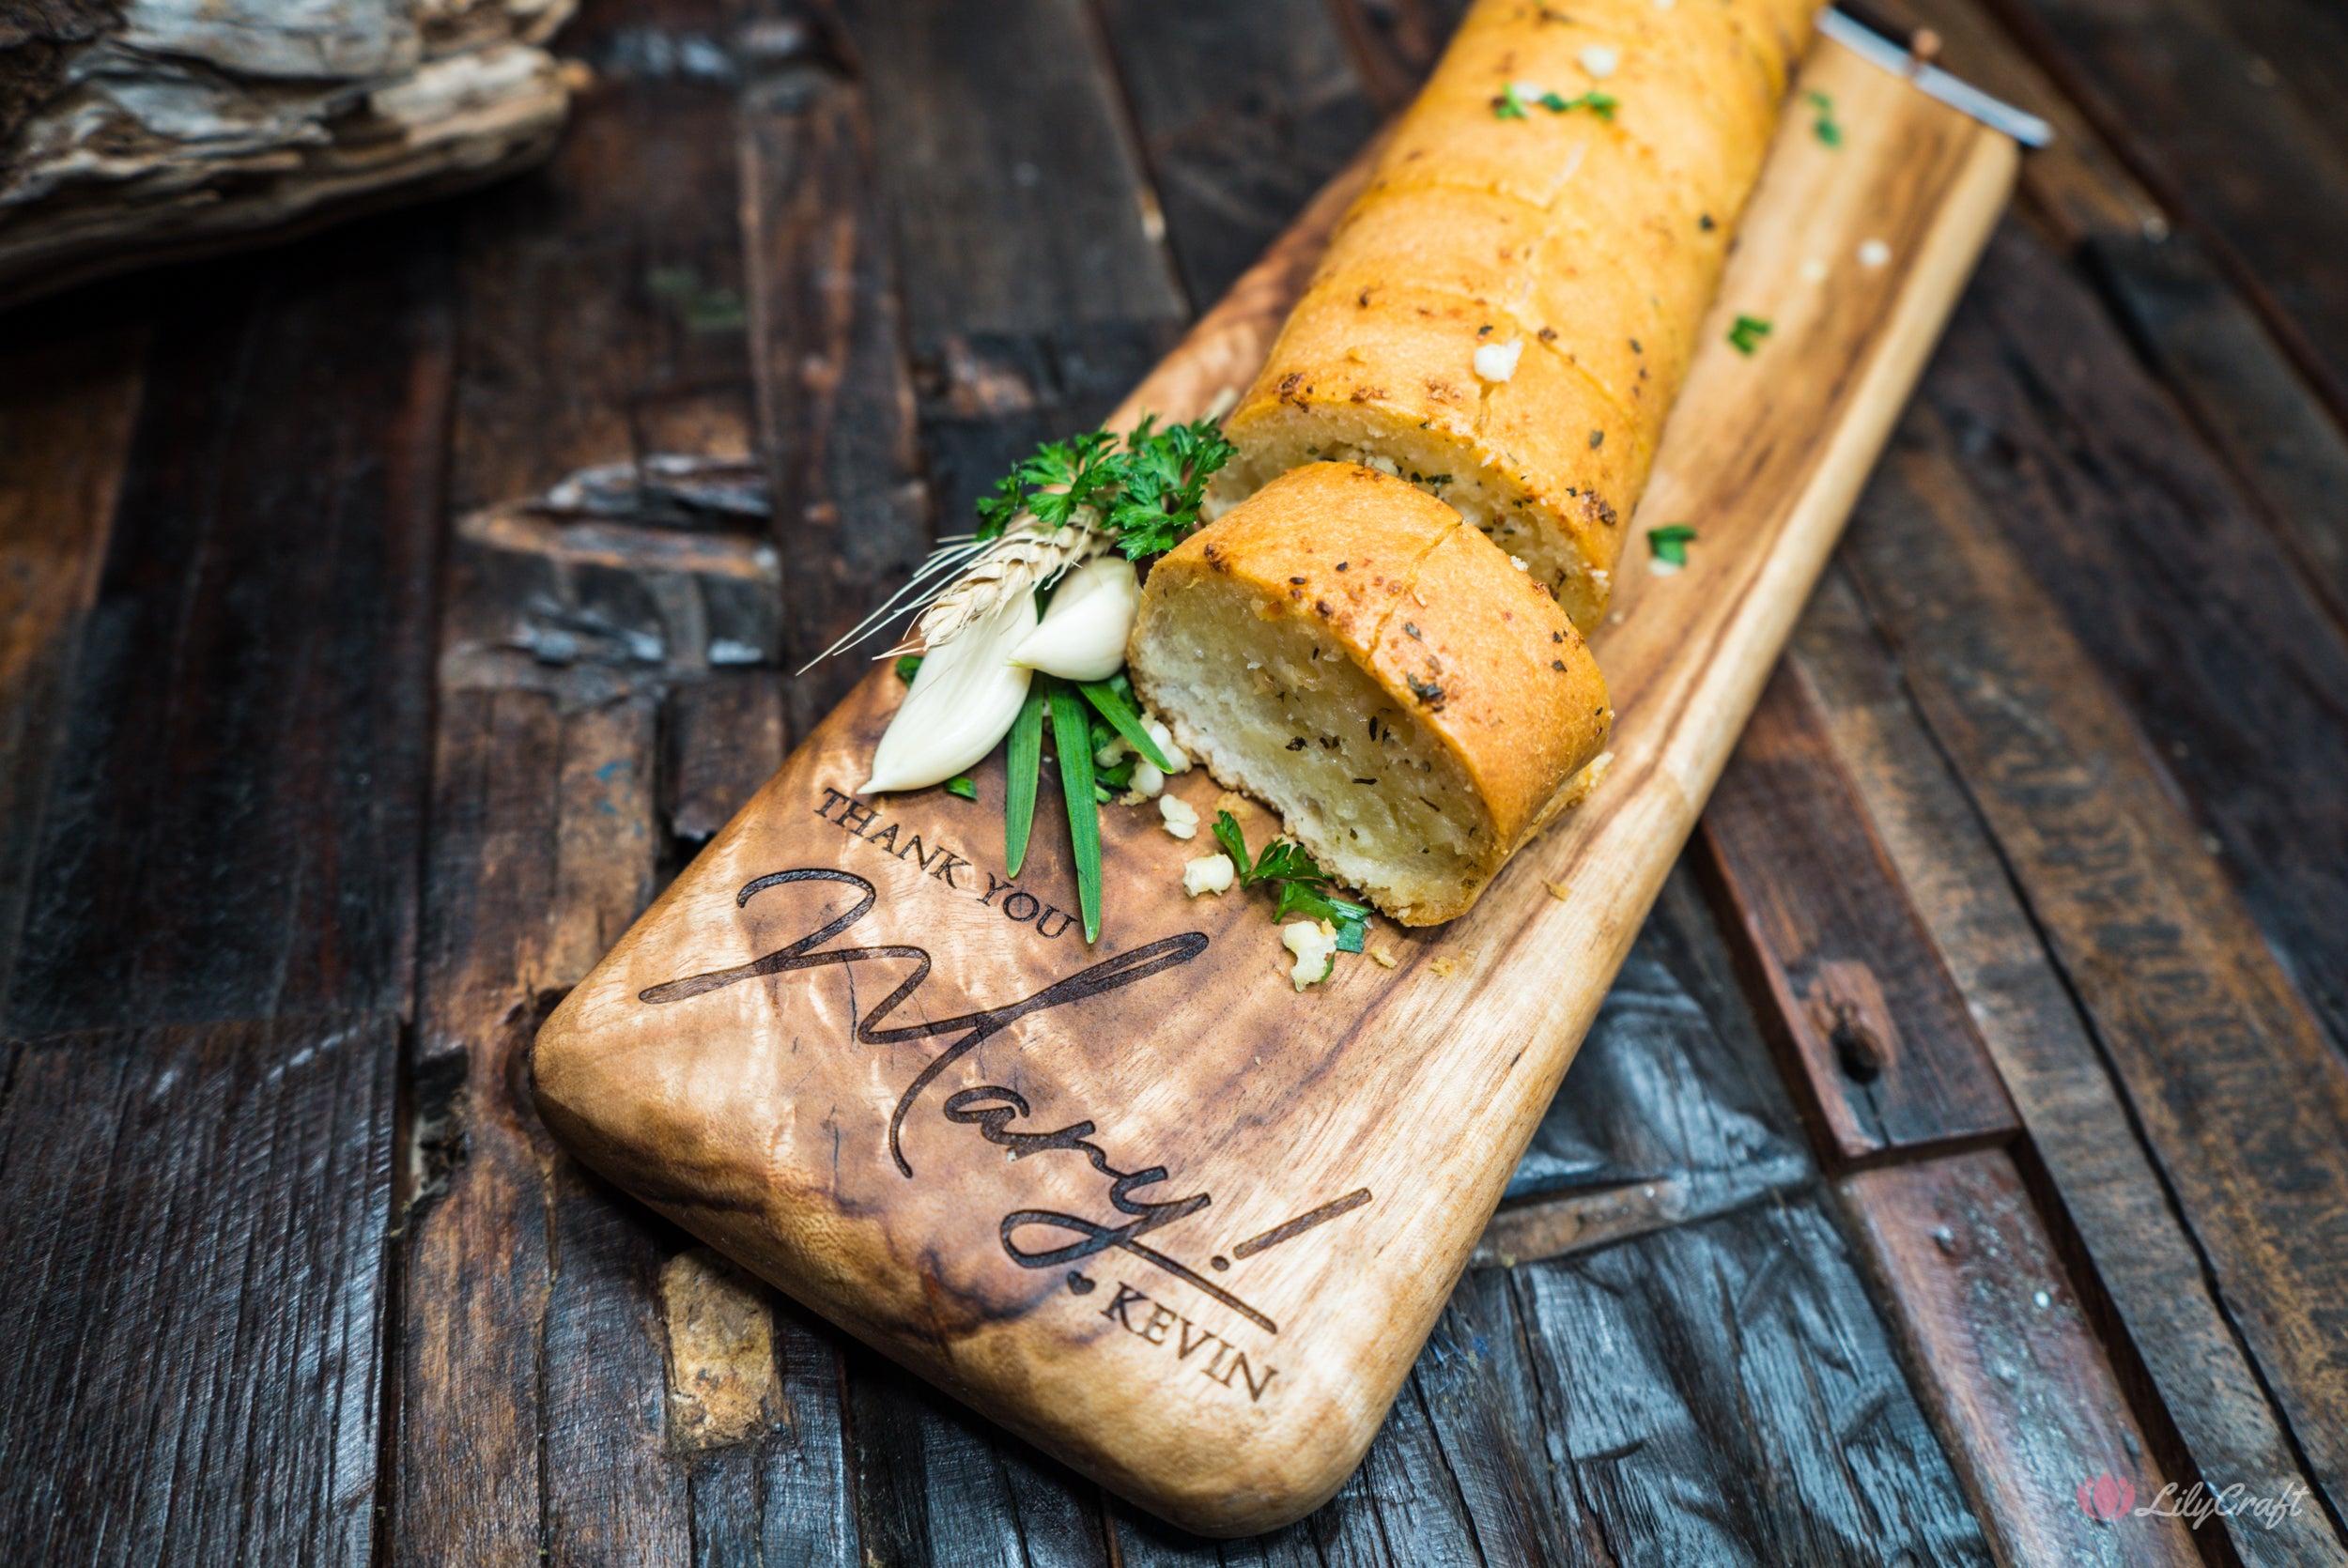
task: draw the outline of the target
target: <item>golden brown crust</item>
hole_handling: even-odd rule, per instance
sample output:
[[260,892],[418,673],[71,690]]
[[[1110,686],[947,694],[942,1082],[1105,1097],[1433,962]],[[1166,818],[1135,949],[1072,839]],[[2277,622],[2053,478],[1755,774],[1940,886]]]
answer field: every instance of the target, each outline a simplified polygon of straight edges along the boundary
[[[1606,0],[1563,8],[1516,0],[1485,0],[1472,9],[1419,99],[1398,124],[1369,186],[1342,222],[1309,291],[1226,426],[1244,453],[1287,452],[1244,472],[1259,481],[1317,422],[1400,432],[1430,431],[1483,480],[1487,496],[1469,515],[1502,542],[1509,515],[1569,541],[1581,571],[1552,572],[1552,588],[1584,627],[1603,606],[1627,527],[1723,266],[1731,227],[1760,172],[1794,55],[1809,34],[1808,7],[1783,0]],[[1613,100],[1610,118],[1584,107],[1500,117],[1494,101],[1513,84],[1576,100],[1595,90]],[[1516,341],[1523,350],[1506,380],[1476,375],[1475,349]],[[1614,69],[1595,77],[1586,67],[1592,49],[1613,52]]]
[[1155,562],[1134,634],[1132,673],[1145,699],[1151,697],[1149,646],[1157,618],[1189,583],[1213,576],[1244,586],[1259,596],[1258,614],[1297,618],[1324,632],[1401,707],[1420,719],[1459,762],[1491,821],[1491,849],[1451,900],[1388,912],[1409,924],[1433,924],[1462,914],[1515,849],[1545,821],[1545,808],[1604,745],[1612,718],[1602,678],[1581,636],[1549,594],[1453,511],[1411,484],[1353,464],[1318,463],[1290,470]]

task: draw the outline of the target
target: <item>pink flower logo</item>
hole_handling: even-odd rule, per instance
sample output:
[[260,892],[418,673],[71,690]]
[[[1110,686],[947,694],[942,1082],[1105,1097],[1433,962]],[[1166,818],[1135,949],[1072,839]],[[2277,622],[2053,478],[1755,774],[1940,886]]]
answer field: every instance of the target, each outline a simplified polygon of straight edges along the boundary
[[2077,1494],[2079,1505],[2089,1517],[2098,1522],[2108,1523],[2129,1514],[2134,1509],[2136,1491],[2131,1482],[2105,1473],[2091,1482],[2080,1483]]

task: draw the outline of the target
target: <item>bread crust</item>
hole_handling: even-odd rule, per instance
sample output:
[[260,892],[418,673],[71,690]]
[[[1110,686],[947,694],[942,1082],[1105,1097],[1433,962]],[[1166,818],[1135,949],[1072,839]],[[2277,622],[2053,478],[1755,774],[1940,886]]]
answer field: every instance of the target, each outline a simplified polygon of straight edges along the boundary
[[1387,910],[1406,925],[1434,924],[1464,912],[1507,858],[1540,824],[1568,781],[1602,749],[1613,719],[1603,681],[1581,636],[1549,594],[1453,511],[1408,482],[1352,464],[1318,463],[1292,469],[1160,559],[1151,572],[1128,652],[1131,675],[1144,700],[1159,700],[1151,647],[1187,587],[1213,578],[1247,589],[1264,619],[1293,618],[1329,638],[1402,709],[1414,715],[1459,762],[1491,822],[1490,842],[1472,877],[1443,899]]
[[[1471,10],[1422,94],[1398,123],[1369,185],[1341,223],[1313,283],[1225,428],[1243,450],[1226,491],[1240,491],[1321,443],[1324,427],[1433,433],[1462,469],[1480,473],[1491,502],[1468,509],[1478,526],[1502,536],[1510,518],[1560,543],[1548,585],[1585,630],[1603,609],[1632,513],[1720,277],[1734,223],[1760,172],[1795,55],[1810,35],[1809,7],[1780,0],[1606,0],[1563,8],[1518,0],[1484,0]],[[1584,108],[1498,117],[1494,100],[1511,83],[1575,98],[1596,89],[1614,100],[1610,118]],[[1505,380],[1476,374],[1476,349],[1514,342],[1522,348]],[[1614,69],[1596,77],[1583,65],[1592,48],[1614,53]]]

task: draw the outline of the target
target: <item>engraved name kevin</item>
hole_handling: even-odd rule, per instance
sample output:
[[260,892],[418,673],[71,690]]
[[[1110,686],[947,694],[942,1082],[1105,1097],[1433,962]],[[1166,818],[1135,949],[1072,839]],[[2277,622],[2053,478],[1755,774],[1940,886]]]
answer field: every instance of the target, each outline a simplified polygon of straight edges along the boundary
[[[889,1156],[904,1180],[919,1179],[904,1149],[904,1126],[937,1080],[974,1050],[1021,1020],[1074,1006],[1187,964],[1205,951],[1209,938],[1201,931],[1174,935],[1111,956],[1013,1001],[940,1020],[884,1026],[884,1022],[922,988],[934,964],[929,951],[905,944],[828,946],[871,914],[880,896],[872,881],[833,868],[802,868],[755,877],[736,893],[737,908],[773,888],[803,884],[842,884],[861,895],[853,907],[796,941],[744,963],[649,987],[638,994],[647,1006],[674,1005],[751,978],[888,960],[912,966],[899,984],[855,1022],[854,1038],[864,1045],[886,1045],[937,1038],[947,1043],[907,1084],[891,1112],[887,1138]],[[1021,1126],[1032,1114],[1027,1099],[1008,1085],[981,1084],[949,1095],[935,1108],[945,1122],[969,1128],[1017,1161],[1053,1154],[1081,1156],[1104,1179],[1111,1220],[1043,1208],[1016,1208],[1002,1216],[996,1230],[1005,1254],[1025,1269],[1061,1269],[1071,1294],[1089,1295],[1097,1285],[1078,1266],[1110,1250],[1120,1251],[1182,1281],[1271,1335],[1280,1331],[1274,1318],[1167,1249],[1161,1231],[1195,1219],[1213,1203],[1206,1191],[1154,1201],[1141,1194],[1167,1183],[1169,1173],[1162,1163],[1120,1169],[1099,1140],[1090,1118],[1046,1131]],[[1366,1188],[1328,1202],[1210,1256],[1207,1267],[1219,1273],[1370,1202]],[[1234,1354],[1211,1357],[1216,1383],[1228,1388],[1243,1359],[1222,1334],[1182,1320],[1183,1340],[1193,1349],[1215,1339]],[[1160,1342],[1166,1327],[1135,1329],[1127,1309],[1143,1296],[1120,1284],[1108,1315],[1152,1345]],[[1251,1400],[1260,1400],[1275,1376],[1269,1366],[1243,1374]]]

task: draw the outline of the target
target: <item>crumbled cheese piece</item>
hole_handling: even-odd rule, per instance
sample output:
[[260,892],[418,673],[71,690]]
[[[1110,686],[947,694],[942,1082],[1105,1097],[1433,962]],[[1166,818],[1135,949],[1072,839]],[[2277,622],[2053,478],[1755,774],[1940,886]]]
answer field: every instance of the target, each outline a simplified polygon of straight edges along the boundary
[[1367,453],[1359,458],[1363,465],[1379,470],[1392,477],[1400,478],[1399,465],[1393,457],[1381,453]]
[[1219,895],[1234,884],[1236,868],[1228,855],[1219,853],[1188,861],[1185,865],[1182,881],[1185,893],[1192,898],[1210,893]]
[[1301,992],[1309,985],[1326,980],[1331,973],[1338,939],[1334,926],[1328,922],[1299,920],[1283,928],[1283,945],[1296,957],[1290,976],[1296,992]]
[[1160,795],[1159,807],[1165,830],[1179,839],[1187,840],[1196,837],[1198,824],[1197,809],[1177,796]]
[[1814,284],[1823,283],[1829,275],[1829,269],[1825,260],[1813,256],[1805,259],[1800,266],[1800,274],[1803,281]]
[[1857,254],[1860,264],[1870,269],[1878,269],[1888,264],[1892,254],[1891,249],[1886,242],[1878,238],[1871,238],[1864,241],[1859,246]]
[[1578,56],[1578,62],[1584,72],[1596,80],[1605,80],[1614,73],[1619,64],[1619,52],[1614,48],[1603,44],[1592,44],[1583,48]]
[[1543,86],[1529,81],[1520,81],[1509,84],[1510,89],[1516,98],[1527,106],[1537,103],[1549,90]]
[[1677,574],[1684,569],[1684,563],[1665,559],[1660,556],[1649,556],[1648,568],[1651,576],[1667,576]]
[[1151,718],[1144,722],[1143,729],[1173,765],[1169,772],[1179,774],[1188,771],[1191,764],[1185,753],[1177,747],[1167,726],[1161,720]]
[[1094,757],[1095,764],[1101,767],[1112,767],[1129,753],[1127,746],[1122,737],[1113,737],[1108,743],[1096,750]]
[[1611,573],[1608,569],[1593,567],[1589,569],[1588,575],[1594,583],[1601,592],[1610,591],[1611,579]]
[[1145,797],[1158,797],[1164,789],[1165,775],[1146,759],[1136,761],[1130,779],[1133,791]]
[[1484,344],[1475,349],[1472,357],[1475,375],[1488,381],[1504,384],[1511,378],[1521,357],[1523,346],[1522,338],[1500,344]]
[[1511,554],[1509,559],[1513,566],[1521,572],[1529,571],[1529,566],[1524,558]]

